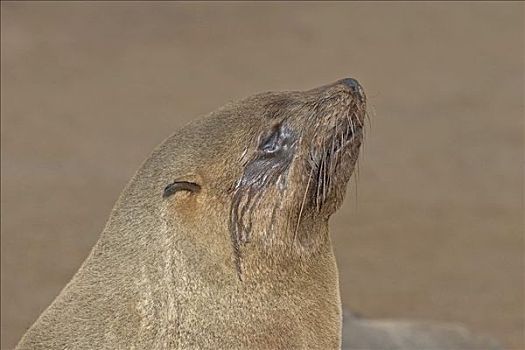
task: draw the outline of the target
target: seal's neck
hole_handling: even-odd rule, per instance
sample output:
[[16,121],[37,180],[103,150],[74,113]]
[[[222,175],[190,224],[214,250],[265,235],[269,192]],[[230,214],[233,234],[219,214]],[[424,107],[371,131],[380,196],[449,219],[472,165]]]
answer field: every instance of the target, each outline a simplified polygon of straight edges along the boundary
[[271,275],[281,278],[288,278],[305,273],[320,261],[328,257],[333,258],[333,253],[327,222],[320,220],[316,221],[306,220],[297,228],[278,231],[254,231],[252,239],[240,247],[237,272],[241,280],[253,278],[266,278]]

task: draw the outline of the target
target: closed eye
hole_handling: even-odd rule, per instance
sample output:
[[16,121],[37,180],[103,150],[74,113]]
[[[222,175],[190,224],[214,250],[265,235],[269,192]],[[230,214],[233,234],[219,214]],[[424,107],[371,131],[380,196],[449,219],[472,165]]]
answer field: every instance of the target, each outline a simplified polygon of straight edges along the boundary
[[280,135],[280,129],[278,129],[274,131],[264,139],[262,141],[260,145],[260,148],[263,152],[268,153],[273,153],[277,151],[281,148]]
[[163,192],[163,198],[167,198],[180,191],[186,191],[194,193],[200,192],[201,186],[195,183],[186,181],[176,181],[166,186]]
[[292,135],[287,129],[286,127],[281,124],[276,124],[278,125],[273,126],[270,132],[265,136],[261,140],[259,144],[259,150],[266,154],[270,155],[288,149],[294,142]]

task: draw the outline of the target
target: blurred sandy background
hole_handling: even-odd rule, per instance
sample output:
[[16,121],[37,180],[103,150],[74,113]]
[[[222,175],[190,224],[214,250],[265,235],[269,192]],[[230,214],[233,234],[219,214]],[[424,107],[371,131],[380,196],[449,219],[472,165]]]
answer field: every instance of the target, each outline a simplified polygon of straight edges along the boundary
[[352,182],[345,205],[332,220],[344,305],[369,317],[430,319],[463,322],[475,331],[495,335],[512,349],[523,349],[524,275],[523,227],[524,3],[284,3],[280,4],[154,3],[2,3],[1,22],[2,257],[1,292],[2,349],[11,348],[76,271],[94,244],[121,189],[151,150],[176,128],[231,100],[267,90],[306,89],[350,76],[361,80],[373,108],[372,122],[361,161],[357,197]]

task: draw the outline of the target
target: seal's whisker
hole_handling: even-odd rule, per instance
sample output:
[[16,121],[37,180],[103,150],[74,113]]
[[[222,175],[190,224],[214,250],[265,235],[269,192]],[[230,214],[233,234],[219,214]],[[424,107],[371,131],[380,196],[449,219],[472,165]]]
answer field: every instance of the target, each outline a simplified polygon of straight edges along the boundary
[[359,117],[354,113],[353,112],[353,116],[359,125],[360,128],[363,128],[364,127],[363,123]]
[[332,137],[331,148],[330,152],[332,155],[332,157],[330,157],[330,172],[333,172],[335,168],[337,161],[336,145],[337,139],[338,129],[338,125],[339,124],[335,123],[335,128],[334,137]]
[[321,204],[321,191],[322,181],[321,172],[323,160],[323,158],[321,158],[318,167],[316,175],[317,179],[316,184],[316,206],[319,211]]
[[321,171],[322,159],[321,157],[320,161],[316,174],[317,179],[316,184],[316,206],[318,210],[320,208],[321,196],[321,185],[322,187]]
[[324,153],[323,170],[323,189],[322,194],[323,192],[322,200],[323,198],[323,203],[325,202],[327,197],[328,183],[327,161],[329,157],[328,156],[325,149]]
[[375,109],[373,105],[370,105],[366,111],[365,109],[365,117],[367,120],[367,124],[369,129],[371,129],[372,123],[371,125],[371,120],[370,115],[375,116],[376,116],[376,114]]
[[356,134],[355,131],[354,126],[354,122],[352,117],[350,120],[350,127],[352,134],[352,136]]
[[296,241],[296,237],[299,227],[303,211],[306,200],[307,195],[309,191],[311,181],[313,173],[313,169],[312,168],[308,177],[308,181],[305,190],[298,217],[297,223],[294,232],[293,237],[293,241],[294,245]]
[[324,204],[325,196],[325,173],[326,153],[324,148],[323,146],[322,159],[320,171],[320,204],[321,206],[323,202]]
[[357,200],[357,188],[360,175],[360,166],[359,157],[356,162],[356,167],[357,169],[355,178],[355,182],[356,198],[356,202]]

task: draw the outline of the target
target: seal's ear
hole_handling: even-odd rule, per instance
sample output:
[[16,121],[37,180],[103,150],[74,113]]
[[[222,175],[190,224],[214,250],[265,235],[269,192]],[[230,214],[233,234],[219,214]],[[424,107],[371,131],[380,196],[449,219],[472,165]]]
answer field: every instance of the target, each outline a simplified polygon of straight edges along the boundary
[[165,187],[164,191],[163,192],[163,198],[167,198],[176,193],[179,191],[187,191],[193,193],[198,193],[202,187],[198,184],[193,182],[185,181],[177,181],[177,180]]

